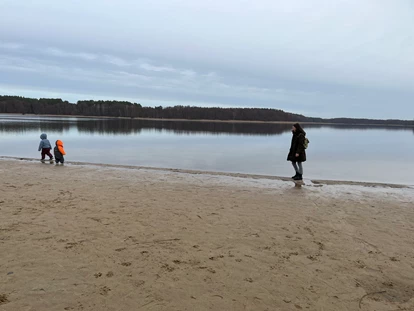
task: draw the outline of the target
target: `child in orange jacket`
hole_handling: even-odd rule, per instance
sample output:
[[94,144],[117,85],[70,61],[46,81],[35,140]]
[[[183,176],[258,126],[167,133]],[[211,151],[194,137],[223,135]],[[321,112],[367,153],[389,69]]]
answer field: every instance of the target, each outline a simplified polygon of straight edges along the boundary
[[56,142],[56,146],[54,148],[54,152],[56,164],[57,164],[61,163],[63,166],[64,162],[64,157],[62,156],[66,155],[65,151],[63,147],[63,143],[61,140],[57,140]]

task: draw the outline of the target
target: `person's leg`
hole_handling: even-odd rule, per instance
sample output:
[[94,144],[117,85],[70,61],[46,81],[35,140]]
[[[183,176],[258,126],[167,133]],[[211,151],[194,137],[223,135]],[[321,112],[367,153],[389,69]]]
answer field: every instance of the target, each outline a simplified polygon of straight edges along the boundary
[[303,167],[302,162],[298,162],[298,166],[299,168],[298,173],[301,175],[303,175]]
[[45,158],[46,153],[46,149],[44,148],[42,148],[41,153],[41,159],[44,160]]
[[293,178],[297,177],[299,173],[299,169],[297,165],[297,163],[292,161],[292,165],[295,170],[295,172],[296,172],[294,176],[291,177]]
[[303,179],[302,174],[303,176],[303,169],[302,162],[298,162],[298,171],[297,175],[292,179],[297,180],[301,180]]
[[49,157],[50,160],[53,160],[53,156],[50,151],[52,149],[48,148],[46,149],[47,151],[47,153],[46,153]]

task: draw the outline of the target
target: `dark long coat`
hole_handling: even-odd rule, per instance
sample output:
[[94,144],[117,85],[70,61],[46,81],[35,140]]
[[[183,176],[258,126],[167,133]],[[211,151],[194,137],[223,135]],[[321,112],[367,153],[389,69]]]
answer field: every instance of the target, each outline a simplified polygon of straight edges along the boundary
[[[304,147],[304,143],[306,134],[305,132],[294,132],[292,138],[291,145],[287,159],[288,161],[297,162],[305,162],[306,160],[306,152]],[[295,154],[299,154],[298,158]]]

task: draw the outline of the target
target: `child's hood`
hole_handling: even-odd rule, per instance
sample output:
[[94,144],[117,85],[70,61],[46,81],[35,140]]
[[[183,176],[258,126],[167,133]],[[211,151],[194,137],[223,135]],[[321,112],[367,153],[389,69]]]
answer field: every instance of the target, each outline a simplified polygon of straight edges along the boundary
[[47,134],[43,133],[40,135],[40,139],[43,139],[41,140],[46,139],[47,139]]
[[58,147],[59,152],[63,155],[65,155],[66,154],[63,147],[63,142],[61,140],[57,140],[56,142],[56,146]]

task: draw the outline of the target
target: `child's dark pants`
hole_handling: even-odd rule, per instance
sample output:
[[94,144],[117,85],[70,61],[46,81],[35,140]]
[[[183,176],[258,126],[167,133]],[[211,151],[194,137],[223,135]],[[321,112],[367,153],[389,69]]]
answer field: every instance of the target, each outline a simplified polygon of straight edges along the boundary
[[64,162],[64,158],[63,157],[61,158],[56,158],[55,156],[55,160],[56,164],[61,163],[63,164]]
[[51,148],[42,148],[41,157],[42,155],[42,160],[44,160],[46,155],[48,155],[50,159],[53,159],[53,155],[50,152]]

